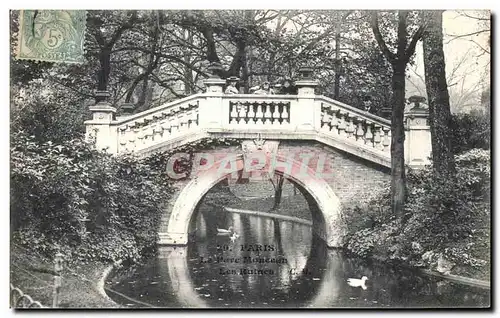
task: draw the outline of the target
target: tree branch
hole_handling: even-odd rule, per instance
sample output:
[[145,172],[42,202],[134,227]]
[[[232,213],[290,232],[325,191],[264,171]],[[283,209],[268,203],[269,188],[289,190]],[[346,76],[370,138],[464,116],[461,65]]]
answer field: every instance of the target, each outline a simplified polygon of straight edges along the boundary
[[115,44],[121,36],[126,30],[131,28],[135,22],[137,18],[137,11],[134,10],[131,15],[128,21],[122,25],[116,30],[115,31],[111,37],[110,41],[108,42],[106,46],[111,50]]
[[370,22],[373,33],[376,40],[382,52],[388,61],[392,64],[394,64],[396,60],[396,56],[394,53],[390,51],[385,42],[380,31],[379,26],[378,17],[378,13],[376,12],[372,12],[371,14],[371,18]]
[[422,37],[424,30],[424,25],[420,25],[419,27],[413,36],[408,47],[405,52],[405,61],[408,62],[411,57],[415,52],[416,45],[418,42]]

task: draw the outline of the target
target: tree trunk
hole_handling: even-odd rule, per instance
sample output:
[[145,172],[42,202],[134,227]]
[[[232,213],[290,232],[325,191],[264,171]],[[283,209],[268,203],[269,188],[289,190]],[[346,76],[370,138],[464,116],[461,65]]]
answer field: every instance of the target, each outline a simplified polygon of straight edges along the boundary
[[[103,49],[101,52],[99,59],[100,63],[100,68],[98,72],[98,88],[97,86],[98,91],[106,91],[108,87],[108,83],[110,71],[110,65],[111,53],[108,49]],[[102,97],[97,97],[95,102],[99,102],[104,100],[104,98]]]
[[334,98],[335,100],[339,100],[340,87],[340,74],[341,70],[340,51],[340,31],[337,31],[335,35],[335,67],[334,88]]
[[427,26],[423,36],[423,46],[424,58],[425,78],[429,107],[429,121],[431,132],[433,168],[437,174],[444,175],[455,175],[455,164],[452,151],[451,138],[451,116],[448,87],[447,86],[445,68],[445,61],[443,49],[442,16],[442,11],[431,11],[426,13]]
[[249,92],[250,85],[249,84],[249,73],[248,64],[247,51],[246,49],[243,56],[242,69],[242,76],[241,78],[243,82],[243,92],[246,94],[250,93]]
[[[186,96],[188,96],[192,94],[192,89],[191,89],[193,82],[193,73],[191,69],[187,65],[191,63],[191,57],[189,53],[190,52],[185,52],[184,55],[184,59],[185,63],[183,73],[184,71],[184,79],[183,77],[184,85],[184,91]],[[185,41],[192,45],[193,45],[193,37],[192,33],[188,30],[186,30],[184,34]]]
[[246,56],[246,42],[243,40],[241,40],[237,42],[236,47],[237,45],[237,50],[229,69],[228,74],[228,76],[231,76],[240,77],[240,71],[242,68],[245,62]]
[[274,202],[273,206],[271,210],[274,211],[278,209],[280,205],[281,202],[283,185],[285,179],[283,176],[279,176],[279,178],[276,185],[275,190]]
[[399,61],[393,65],[392,87],[393,93],[391,101],[392,106],[391,141],[391,186],[392,210],[394,214],[402,219],[404,211],[404,205],[406,197],[406,178],[405,171],[404,148],[405,133],[404,128],[405,89],[405,73],[406,63],[403,61]]
[[138,105],[139,109],[145,110],[149,109],[151,105],[148,104],[149,94],[150,88],[148,76],[146,76],[142,83],[142,85],[138,101]]
[[401,223],[405,223],[404,210],[404,206],[407,192],[406,185],[404,145],[405,136],[404,125],[405,91],[405,74],[406,66],[414,52],[418,41],[421,37],[422,29],[421,25],[411,38],[409,45],[408,44],[407,20],[409,12],[401,9],[398,14],[396,53],[391,52],[383,38],[379,28],[378,15],[376,12],[372,13],[371,18],[371,24],[372,30],[379,47],[387,60],[391,63],[393,72],[392,79],[392,93],[391,104],[392,104],[391,123],[391,202],[393,214],[398,217]]

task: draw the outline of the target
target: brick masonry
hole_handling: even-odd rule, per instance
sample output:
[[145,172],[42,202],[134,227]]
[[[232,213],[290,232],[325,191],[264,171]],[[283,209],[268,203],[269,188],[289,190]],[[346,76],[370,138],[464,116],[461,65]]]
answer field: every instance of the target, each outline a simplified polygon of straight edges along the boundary
[[[331,176],[325,178],[343,205],[350,204],[361,204],[366,202],[377,195],[383,188],[390,185],[390,169],[370,162],[350,154],[317,143],[313,144],[309,142],[299,141],[286,141],[280,143],[279,151],[282,153],[307,152],[318,154],[324,154],[327,158],[325,166],[330,165],[331,171]],[[309,166],[314,169],[316,168],[317,160],[310,160]]]
[[[328,173],[325,179],[339,199],[342,206],[361,205],[378,195],[382,189],[390,185],[390,169],[333,148],[319,143],[308,141],[280,141],[278,153],[286,157],[292,157],[300,161],[301,156],[308,154],[311,158],[308,163],[309,168],[317,171],[319,158],[324,155],[324,168],[319,170]],[[273,187],[269,181],[253,181],[246,183],[239,183],[233,180],[230,184],[231,191],[238,197],[245,198],[259,197],[263,198],[273,196]],[[167,203],[166,212],[162,219],[160,227],[160,233],[165,231],[168,225],[169,216],[178,194],[188,181],[184,180],[176,183],[178,190],[171,201]],[[213,153],[215,157],[223,157],[225,153],[233,154],[242,151],[234,147],[229,147],[206,151],[206,153]],[[283,200],[286,201],[288,196],[294,195],[294,188],[292,184],[285,182],[283,192]]]

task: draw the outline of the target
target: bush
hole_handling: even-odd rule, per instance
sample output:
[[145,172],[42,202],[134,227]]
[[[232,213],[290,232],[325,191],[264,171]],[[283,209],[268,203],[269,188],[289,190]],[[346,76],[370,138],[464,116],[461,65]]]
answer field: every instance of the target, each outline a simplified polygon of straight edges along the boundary
[[137,258],[142,251],[153,246],[157,240],[158,225],[164,202],[168,200],[170,191],[169,183],[161,177],[165,166],[156,166],[131,156],[113,156],[94,150],[92,146],[79,139],[72,140],[56,144],[49,141],[41,143],[36,141],[34,136],[29,136],[22,132],[13,133],[11,154],[11,228],[14,232],[14,239],[23,245],[28,246],[48,255],[53,255],[56,248],[66,249],[74,259],[89,260],[114,260],[121,257],[130,258]]
[[[56,143],[51,141],[39,142],[36,136],[27,134],[21,131],[12,133],[11,158],[11,225],[14,240],[20,244],[34,249],[48,256],[53,256],[56,250],[61,250],[74,260],[87,262],[93,260],[114,261],[120,259],[136,260],[153,249],[156,243],[161,214],[172,193],[172,180],[168,178],[167,161],[173,153],[158,153],[142,159],[129,155],[113,156],[95,149],[92,145],[78,138]],[[235,140],[222,138],[206,140],[186,145],[175,151],[188,153],[193,156],[196,151],[203,149],[210,149],[221,145],[230,146],[235,144]],[[192,161],[184,163],[189,176]]]
[[[459,265],[471,268],[482,268],[486,271],[489,260],[490,238],[490,155],[488,151],[480,149],[474,149],[455,157],[457,172],[455,179],[438,178],[432,172],[431,168],[408,172],[408,196],[405,208],[406,222],[402,225],[390,215],[390,210],[386,208],[389,203],[387,196],[370,203],[367,215],[373,214],[373,210],[385,209],[387,213],[384,217],[380,217],[381,222],[372,227],[354,231],[348,238],[346,249],[357,256],[365,257],[373,255],[387,259],[399,260],[418,266],[436,266],[440,257]],[[432,254],[436,257],[427,257]]]
[[457,154],[476,148],[485,150],[490,149],[491,137],[491,118],[486,114],[479,112],[474,112],[472,113],[461,113],[452,115],[451,131],[452,137],[452,149],[455,154]]

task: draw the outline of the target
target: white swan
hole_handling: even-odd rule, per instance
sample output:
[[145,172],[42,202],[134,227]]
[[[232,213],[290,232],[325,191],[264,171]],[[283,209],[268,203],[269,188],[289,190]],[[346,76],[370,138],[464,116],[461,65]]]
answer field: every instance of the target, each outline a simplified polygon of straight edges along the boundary
[[233,232],[232,236],[230,238],[232,243],[234,243],[236,240],[237,238],[238,240],[239,236],[236,232]]
[[369,279],[365,276],[364,275],[361,279],[349,278],[348,277],[347,282],[350,286],[355,287],[360,287],[364,290],[368,289],[367,288],[365,284],[366,280],[368,280]]
[[234,233],[233,228],[231,225],[228,229],[221,229],[217,228],[217,235],[222,236],[229,236],[233,234]]

